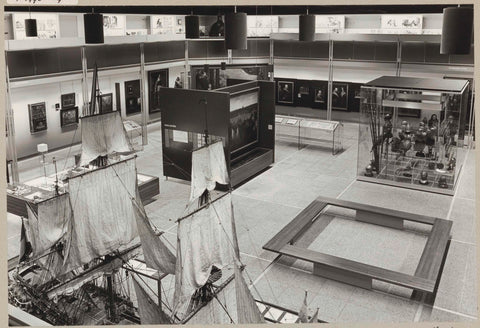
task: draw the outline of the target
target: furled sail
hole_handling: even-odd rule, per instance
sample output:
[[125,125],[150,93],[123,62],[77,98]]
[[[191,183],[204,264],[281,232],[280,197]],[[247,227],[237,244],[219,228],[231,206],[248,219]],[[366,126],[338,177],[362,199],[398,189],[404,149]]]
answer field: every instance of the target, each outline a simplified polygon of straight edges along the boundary
[[211,191],[215,188],[216,183],[223,184],[228,184],[229,180],[222,141],[218,141],[210,145],[197,149],[192,152],[192,176],[190,201],[197,199],[203,194],[205,190]]
[[132,279],[138,304],[138,309],[142,326],[143,325],[162,324],[170,324],[172,323],[168,315],[163,312],[159,305],[154,302],[150,295],[146,292],[141,284],[133,273]]
[[206,283],[211,271],[213,265],[220,269],[233,261],[232,215],[231,200],[231,193],[227,194],[183,219],[179,221],[177,236],[177,255],[175,283],[174,303],[176,308],[188,301],[195,291]]
[[122,247],[127,247],[138,236],[134,210],[131,200],[136,194],[136,176],[135,159],[131,158],[69,179],[69,189],[74,217],[69,231],[68,246],[68,253],[65,263],[72,268],[78,267],[89,262],[94,259],[111,253],[115,251],[122,251]]
[[33,255],[35,257],[42,255],[48,251],[67,234],[68,225],[72,217],[72,211],[68,194],[63,194],[50,199],[49,199],[38,204],[38,214],[34,213],[30,207],[27,207],[28,219],[25,223],[29,238],[32,245]]
[[176,261],[175,256],[155,233],[147,217],[142,204],[133,200],[132,201],[135,214],[137,227],[141,242],[144,257],[147,267],[157,270],[164,273],[175,274],[175,263]]
[[120,114],[118,111],[108,113],[83,117],[81,120],[82,144],[82,149],[80,161],[81,166],[88,164],[99,156],[103,156],[114,153],[123,154],[129,154],[133,152],[133,149],[126,135]]

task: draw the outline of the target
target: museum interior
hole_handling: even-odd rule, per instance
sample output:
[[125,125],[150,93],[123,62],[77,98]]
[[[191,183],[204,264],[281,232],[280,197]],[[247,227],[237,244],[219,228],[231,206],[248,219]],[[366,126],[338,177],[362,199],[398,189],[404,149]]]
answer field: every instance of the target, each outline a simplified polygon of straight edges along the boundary
[[5,102],[8,287],[8,321],[11,326],[177,324],[474,322],[478,320],[476,247],[475,148],[473,5],[204,6],[8,6],[4,7],[6,84]]

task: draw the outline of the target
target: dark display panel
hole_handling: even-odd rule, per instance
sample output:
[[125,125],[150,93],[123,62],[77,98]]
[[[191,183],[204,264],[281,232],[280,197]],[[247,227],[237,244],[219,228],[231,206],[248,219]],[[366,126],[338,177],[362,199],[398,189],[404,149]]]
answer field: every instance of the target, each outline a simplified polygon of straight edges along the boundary
[[149,113],[160,111],[160,87],[168,87],[168,82],[169,76],[168,69],[160,69],[162,70],[149,71],[148,74],[149,96]]
[[141,111],[140,98],[140,80],[134,80],[132,81],[126,81],[125,84],[125,93],[126,115],[130,115],[138,113]]

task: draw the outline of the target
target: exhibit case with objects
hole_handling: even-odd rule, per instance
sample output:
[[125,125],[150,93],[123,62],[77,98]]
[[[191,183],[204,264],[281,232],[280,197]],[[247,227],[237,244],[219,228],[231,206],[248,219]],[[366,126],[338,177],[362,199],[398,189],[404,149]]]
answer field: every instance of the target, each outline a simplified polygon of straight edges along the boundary
[[365,84],[361,89],[361,95],[357,175],[359,180],[379,183],[445,194],[453,195],[459,173],[462,167],[464,153],[462,148],[465,135],[466,107],[468,100],[468,80],[457,80],[383,76]]

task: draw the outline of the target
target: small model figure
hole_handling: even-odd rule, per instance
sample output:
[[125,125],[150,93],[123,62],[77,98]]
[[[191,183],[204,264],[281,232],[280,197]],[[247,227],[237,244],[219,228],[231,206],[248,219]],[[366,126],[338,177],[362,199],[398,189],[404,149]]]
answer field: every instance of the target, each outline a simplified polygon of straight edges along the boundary
[[419,125],[418,129],[415,133],[415,140],[414,149],[416,152],[416,156],[419,157],[425,157],[424,150],[426,145],[427,135],[427,129],[423,121],[419,123]]
[[365,173],[364,175],[368,177],[373,177],[373,171],[372,166],[370,163],[365,169]]
[[420,175],[420,178],[419,183],[422,185],[428,185],[429,181],[428,183],[428,173],[426,171],[422,171]]
[[438,181],[438,185],[439,187],[444,189],[448,188],[448,186],[446,176],[441,176]]

